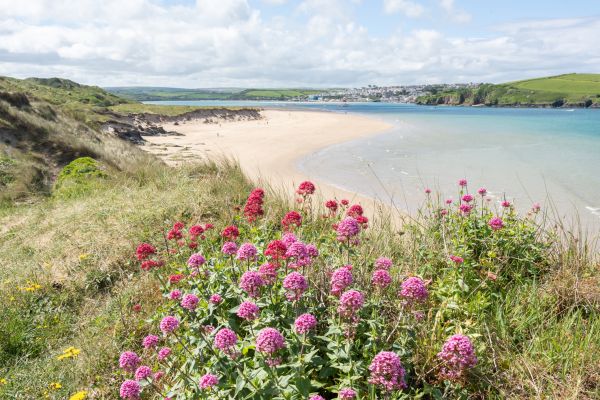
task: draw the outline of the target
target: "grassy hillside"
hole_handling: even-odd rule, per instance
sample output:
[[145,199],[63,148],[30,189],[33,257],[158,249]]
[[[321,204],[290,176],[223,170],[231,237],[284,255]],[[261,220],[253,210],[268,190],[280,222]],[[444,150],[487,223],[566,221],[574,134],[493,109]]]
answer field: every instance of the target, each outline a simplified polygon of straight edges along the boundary
[[181,101],[204,100],[286,100],[294,98],[301,98],[313,94],[320,93],[321,91],[309,89],[227,89],[220,90],[200,89],[156,88],[151,88],[137,87],[131,88],[126,87],[122,88],[106,88],[109,92],[131,100],[142,101],[176,100]]
[[418,98],[416,103],[434,105],[438,104],[459,105],[515,106],[550,107],[600,107],[600,74],[568,74],[558,76],[511,82],[497,85],[489,84],[482,84],[478,88],[444,91]]

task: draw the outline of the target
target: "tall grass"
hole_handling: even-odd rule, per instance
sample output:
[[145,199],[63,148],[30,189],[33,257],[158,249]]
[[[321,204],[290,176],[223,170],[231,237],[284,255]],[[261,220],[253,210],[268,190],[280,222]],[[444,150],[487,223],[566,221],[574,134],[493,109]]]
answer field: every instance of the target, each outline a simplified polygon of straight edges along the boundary
[[[163,232],[179,219],[190,223],[209,222],[220,228],[235,221],[251,187],[237,165],[226,162],[168,168],[151,162],[136,160],[138,166],[125,173],[112,168],[107,179],[98,180],[83,196],[65,199],[49,198],[28,207],[22,207],[0,217],[0,281],[2,285],[0,319],[0,378],[6,379],[6,385],[0,385],[0,395],[9,398],[65,398],[82,389],[92,398],[115,398],[118,388],[116,360],[120,351],[137,346],[148,328],[143,322],[161,301],[156,280],[142,273],[131,255],[138,242],[161,243]],[[365,286],[371,277],[367,261],[382,254],[394,259],[397,269],[393,272],[400,275],[419,273],[435,280],[435,284],[448,289],[444,302],[433,311],[425,336],[418,338],[422,350],[416,355],[427,366],[440,339],[457,324],[477,333],[483,360],[475,376],[476,383],[462,397],[509,398],[597,398],[600,394],[600,333],[597,252],[572,236],[544,235],[522,219],[515,217],[516,231],[507,234],[498,254],[490,254],[489,243],[481,240],[481,225],[464,226],[459,219],[444,229],[432,215],[437,206],[432,203],[399,228],[392,225],[389,210],[381,208],[371,223],[354,276]],[[457,276],[447,265],[447,255],[454,250],[474,260],[476,270],[510,271],[510,279],[500,278],[497,285],[486,282],[482,290],[465,279],[468,289],[458,285]],[[263,227],[277,226],[283,214],[293,206],[286,194],[267,190]],[[310,236],[316,238],[331,230],[331,221],[319,217],[325,213],[320,201],[314,201]],[[430,370],[414,368],[420,382],[435,383]],[[56,359],[69,345],[82,350],[76,358]],[[51,389],[52,382],[61,382],[61,389]],[[142,306],[138,313],[132,307],[139,302]],[[457,309],[450,299],[460,302]]]

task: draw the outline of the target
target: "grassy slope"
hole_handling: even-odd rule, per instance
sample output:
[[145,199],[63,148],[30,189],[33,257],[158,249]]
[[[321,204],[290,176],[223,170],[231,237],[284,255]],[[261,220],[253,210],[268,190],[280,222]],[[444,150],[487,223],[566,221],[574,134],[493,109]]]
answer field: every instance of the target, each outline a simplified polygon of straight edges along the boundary
[[141,101],[176,100],[182,101],[205,100],[277,100],[305,96],[317,93],[321,91],[306,89],[257,89],[233,90],[226,92],[197,89],[157,88],[149,88],[137,87],[135,88],[108,88],[107,90],[122,97],[134,100]]
[[503,106],[521,105],[542,106],[587,106],[600,104],[600,74],[570,74],[557,76],[519,81],[496,85],[485,84],[476,89],[452,90],[420,97],[417,102],[423,104],[452,104],[457,105],[461,104],[470,105],[479,104]]

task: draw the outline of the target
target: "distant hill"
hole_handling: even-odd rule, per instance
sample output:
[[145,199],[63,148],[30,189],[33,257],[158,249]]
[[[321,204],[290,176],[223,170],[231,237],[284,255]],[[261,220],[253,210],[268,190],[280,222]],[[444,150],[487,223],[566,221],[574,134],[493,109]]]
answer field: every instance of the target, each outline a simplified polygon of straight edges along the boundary
[[600,107],[600,74],[567,74],[556,76],[518,81],[501,84],[482,84],[476,88],[451,90],[443,91],[419,97],[416,102],[420,104],[431,105],[469,105],[533,107]]
[[183,101],[206,100],[288,100],[294,98],[302,98],[314,94],[321,93],[323,90],[305,89],[197,89],[165,88],[147,87],[114,87],[105,89],[109,92],[124,98],[137,101]]

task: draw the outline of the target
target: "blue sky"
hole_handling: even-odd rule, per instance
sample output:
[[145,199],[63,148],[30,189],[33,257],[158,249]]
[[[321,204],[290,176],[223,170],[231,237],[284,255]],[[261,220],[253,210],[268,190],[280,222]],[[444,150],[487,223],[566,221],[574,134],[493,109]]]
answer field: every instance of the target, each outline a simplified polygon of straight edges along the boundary
[[37,76],[60,76],[105,86],[136,85],[195,87],[314,87],[456,82],[498,82],[571,72],[600,72],[600,42],[596,38],[600,29],[600,1],[477,0],[105,0],[0,0],[0,74],[20,77]]

